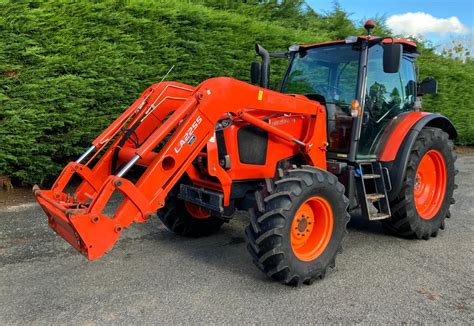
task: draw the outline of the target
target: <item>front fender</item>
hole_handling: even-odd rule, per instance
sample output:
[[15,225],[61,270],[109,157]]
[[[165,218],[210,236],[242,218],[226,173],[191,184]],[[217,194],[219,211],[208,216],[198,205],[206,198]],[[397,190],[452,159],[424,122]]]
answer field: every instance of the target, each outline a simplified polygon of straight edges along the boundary
[[451,139],[457,138],[457,132],[454,126],[450,120],[441,114],[424,112],[411,112],[401,115],[392,121],[383,136],[376,150],[376,153],[383,166],[390,171],[391,190],[388,193],[389,200],[393,200],[399,193],[402,187],[410,153],[418,135],[423,128],[428,127],[433,127],[441,129],[447,133]]

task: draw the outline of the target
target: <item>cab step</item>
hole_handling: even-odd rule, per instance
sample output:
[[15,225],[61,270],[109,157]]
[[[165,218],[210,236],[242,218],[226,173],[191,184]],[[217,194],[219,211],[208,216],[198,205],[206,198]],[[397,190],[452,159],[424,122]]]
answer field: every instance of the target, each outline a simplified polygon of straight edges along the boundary
[[390,217],[390,215],[381,213],[372,213],[371,215],[371,219],[369,220],[382,220]]
[[361,176],[365,179],[376,179],[382,177],[378,174],[364,174]]
[[385,195],[380,193],[375,193],[371,194],[366,194],[366,199],[373,203],[374,202],[378,201],[380,199],[385,198]]
[[[369,220],[382,220],[390,217],[391,215],[385,182],[383,175],[383,171],[380,162],[375,162],[371,160],[361,162],[359,161],[356,166],[356,178],[358,197],[362,212]],[[371,209],[371,205],[376,204],[377,210]]]

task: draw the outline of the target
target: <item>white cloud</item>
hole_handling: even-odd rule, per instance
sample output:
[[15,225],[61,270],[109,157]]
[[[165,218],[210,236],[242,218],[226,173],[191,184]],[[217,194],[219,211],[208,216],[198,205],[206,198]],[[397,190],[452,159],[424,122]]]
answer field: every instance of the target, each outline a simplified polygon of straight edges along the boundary
[[455,34],[466,34],[470,33],[470,29],[463,25],[458,18],[454,16],[449,18],[437,18],[425,12],[408,12],[403,14],[393,15],[388,18],[386,22],[387,25],[395,34],[399,34],[407,36],[422,36],[429,33],[432,33],[440,35],[444,35],[452,33]]

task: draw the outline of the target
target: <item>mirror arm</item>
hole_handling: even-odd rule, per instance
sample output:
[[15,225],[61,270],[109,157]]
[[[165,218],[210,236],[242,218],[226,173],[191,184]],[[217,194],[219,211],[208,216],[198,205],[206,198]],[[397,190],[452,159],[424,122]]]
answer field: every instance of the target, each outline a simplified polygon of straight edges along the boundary
[[276,52],[272,53],[269,53],[270,57],[275,58],[285,58],[285,59],[289,58],[289,52]]

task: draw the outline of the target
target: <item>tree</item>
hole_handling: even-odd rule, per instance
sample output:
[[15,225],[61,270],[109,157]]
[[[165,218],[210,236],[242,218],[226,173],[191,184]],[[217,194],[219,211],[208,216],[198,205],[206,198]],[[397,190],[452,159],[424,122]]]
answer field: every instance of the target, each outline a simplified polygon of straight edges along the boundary
[[459,61],[464,63],[467,61],[472,61],[474,57],[474,41],[471,34],[470,36],[466,36],[462,37],[452,38],[450,44],[443,47],[441,51],[442,55],[443,55],[451,59]]

